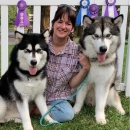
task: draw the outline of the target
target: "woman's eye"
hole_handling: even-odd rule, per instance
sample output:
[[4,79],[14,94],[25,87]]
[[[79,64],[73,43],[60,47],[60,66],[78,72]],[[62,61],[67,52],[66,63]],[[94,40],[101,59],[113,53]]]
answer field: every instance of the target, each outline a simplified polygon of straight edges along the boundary
[[70,26],[73,24],[66,24]]
[[62,23],[62,21],[58,21],[58,23]]
[[65,23],[68,25],[72,25],[72,23]]

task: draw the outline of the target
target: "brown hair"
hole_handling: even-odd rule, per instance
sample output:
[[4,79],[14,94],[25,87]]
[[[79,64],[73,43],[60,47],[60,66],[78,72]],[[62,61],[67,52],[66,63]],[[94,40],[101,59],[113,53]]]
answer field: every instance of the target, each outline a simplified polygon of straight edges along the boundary
[[[58,7],[57,11],[56,12],[53,20],[52,21],[52,26],[50,32],[51,37],[53,34],[53,26],[56,21],[60,18],[61,19],[64,14],[67,14],[68,16],[68,18],[71,22],[74,29],[75,29],[76,25],[76,11],[72,10],[70,6],[64,5],[65,6]],[[69,36],[71,40],[73,40],[73,36],[72,31]]]

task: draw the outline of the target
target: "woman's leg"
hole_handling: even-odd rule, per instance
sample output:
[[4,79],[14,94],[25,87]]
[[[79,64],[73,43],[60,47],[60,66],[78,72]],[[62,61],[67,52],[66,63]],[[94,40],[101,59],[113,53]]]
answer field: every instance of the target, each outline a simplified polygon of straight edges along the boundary
[[50,114],[50,116],[55,120],[59,122],[64,122],[72,120],[74,117],[74,112],[72,107],[68,101],[64,101],[57,104],[56,103],[62,100],[55,100],[57,101],[50,102],[49,106],[50,104],[50,107],[54,105],[55,103],[56,105],[51,109]]

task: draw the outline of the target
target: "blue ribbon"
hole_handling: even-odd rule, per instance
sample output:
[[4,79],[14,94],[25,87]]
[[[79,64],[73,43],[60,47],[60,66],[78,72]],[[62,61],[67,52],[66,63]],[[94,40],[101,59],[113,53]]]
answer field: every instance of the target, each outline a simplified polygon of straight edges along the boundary
[[[86,9],[86,14],[84,14],[90,16],[89,9],[88,8],[90,4],[90,1],[88,0],[80,0],[80,8],[76,18],[76,24],[79,25],[82,23],[82,16],[83,18],[82,13],[82,9]],[[86,1],[87,4],[86,5],[84,4]]]

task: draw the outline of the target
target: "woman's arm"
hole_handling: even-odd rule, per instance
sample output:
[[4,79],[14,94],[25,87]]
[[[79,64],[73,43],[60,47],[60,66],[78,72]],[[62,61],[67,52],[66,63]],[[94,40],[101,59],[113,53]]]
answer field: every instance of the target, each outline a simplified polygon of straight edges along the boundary
[[78,72],[80,73],[74,73],[69,82],[70,87],[73,88],[77,88],[83,81],[85,77],[88,73],[90,68],[90,63],[88,58],[83,54],[79,54],[79,55],[78,59],[82,67],[80,71]]

